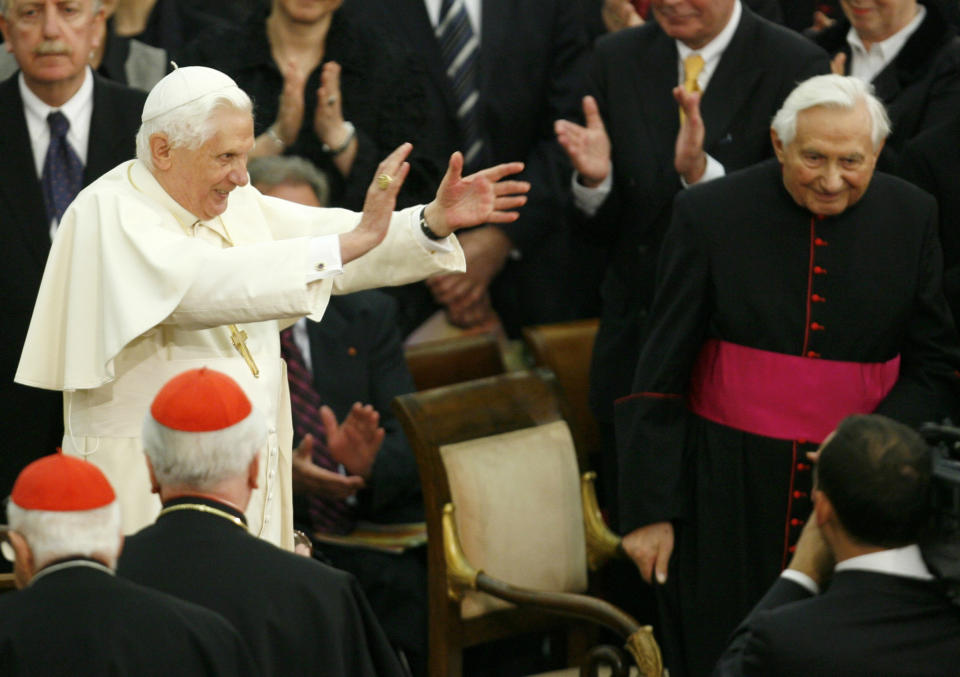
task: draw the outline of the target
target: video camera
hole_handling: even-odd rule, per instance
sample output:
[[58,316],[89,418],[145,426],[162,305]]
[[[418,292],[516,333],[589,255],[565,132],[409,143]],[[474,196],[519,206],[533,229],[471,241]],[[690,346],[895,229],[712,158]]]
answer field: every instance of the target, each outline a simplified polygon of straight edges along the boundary
[[932,499],[933,503],[933,525],[931,538],[923,547],[924,558],[929,568],[944,584],[948,595],[954,604],[960,606],[960,428],[956,427],[948,420],[942,424],[927,423],[922,425],[919,432],[931,447],[933,483]]

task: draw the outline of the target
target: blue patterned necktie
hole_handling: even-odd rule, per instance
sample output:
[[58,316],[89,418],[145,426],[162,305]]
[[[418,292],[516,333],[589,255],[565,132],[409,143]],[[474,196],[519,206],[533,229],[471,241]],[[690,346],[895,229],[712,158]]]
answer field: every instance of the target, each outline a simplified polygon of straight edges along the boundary
[[442,0],[436,34],[440,45],[443,62],[447,75],[452,84],[458,108],[457,113],[461,126],[465,163],[468,168],[475,169],[474,162],[479,158],[483,144],[479,129],[478,114],[477,62],[479,47],[479,42],[470,23],[464,0]]
[[67,207],[77,195],[82,187],[83,165],[66,138],[70,125],[66,117],[59,110],[48,114],[47,120],[50,130],[50,140],[43,167],[41,181],[48,220],[55,220],[58,224]]

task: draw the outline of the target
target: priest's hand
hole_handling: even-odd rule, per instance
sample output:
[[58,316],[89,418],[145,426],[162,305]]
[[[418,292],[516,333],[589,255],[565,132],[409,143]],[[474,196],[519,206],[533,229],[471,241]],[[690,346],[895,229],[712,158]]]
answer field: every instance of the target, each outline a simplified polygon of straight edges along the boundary
[[707,165],[707,157],[703,147],[705,136],[705,126],[700,111],[700,102],[701,94],[697,92],[688,92],[682,87],[678,86],[672,91],[675,99],[684,113],[684,120],[680,127],[675,146],[675,168],[689,186],[701,179],[706,171]]
[[312,459],[312,452],[315,441],[312,435],[307,434],[293,454],[292,465],[293,471],[292,476],[294,493],[316,494],[328,498],[341,500],[350,497],[365,486],[363,478],[358,476],[345,476],[317,466]]
[[405,161],[413,147],[410,143],[403,143],[378,165],[375,176],[368,189],[360,222],[352,231],[340,235],[341,261],[345,264],[365,254],[377,245],[385,238],[396,203],[398,193],[409,171],[409,163]]
[[585,119],[585,127],[566,120],[558,120],[553,124],[558,141],[569,157],[574,168],[580,176],[580,182],[591,189],[598,186],[609,176],[611,169],[611,145],[595,99],[591,96],[585,96],[583,100],[583,108]]
[[370,405],[361,405],[358,401],[352,407],[342,424],[338,424],[333,412],[326,404],[320,408],[320,416],[327,435],[327,443],[331,456],[345,467],[348,472],[361,477],[365,480],[369,479],[372,466],[385,437],[385,430],[379,426],[379,413]]
[[667,579],[669,561],[674,545],[674,531],[671,522],[657,522],[638,528],[622,538],[622,548],[638,567],[643,578],[648,583],[652,583],[654,574],[658,583],[663,584]]
[[441,182],[434,200],[425,207],[424,218],[431,231],[440,237],[444,237],[459,229],[489,223],[508,223],[516,220],[519,215],[515,210],[526,203],[526,194],[530,188],[529,182],[504,179],[523,170],[524,166],[522,162],[503,163],[463,177],[463,155],[458,151],[451,156],[446,173]]

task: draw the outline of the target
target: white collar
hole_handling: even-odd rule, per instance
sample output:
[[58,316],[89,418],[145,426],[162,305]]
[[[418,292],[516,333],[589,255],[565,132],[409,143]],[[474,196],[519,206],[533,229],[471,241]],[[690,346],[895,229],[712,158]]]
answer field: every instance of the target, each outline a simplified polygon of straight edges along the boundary
[[718,61],[734,36],[742,15],[742,10],[740,0],[736,0],[729,20],[724,28],[707,45],[695,51],[677,39],[676,43],[679,56],[681,61],[685,60],[690,54],[697,53],[703,57],[705,64],[712,63]]
[[835,572],[850,570],[868,571],[923,580],[932,580],[933,577],[923,560],[919,546],[915,545],[889,549],[850,558],[838,563],[835,567]]
[[919,27],[926,15],[927,11],[923,4],[917,4],[918,10],[914,18],[906,25],[898,31],[883,41],[873,43],[868,51],[861,39],[852,26],[848,31],[846,39],[854,53],[859,53],[863,55],[878,55],[882,60],[884,67],[895,58],[909,38]]
[[80,116],[85,106],[92,106],[93,96],[93,78],[91,69],[87,65],[83,82],[75,94],[61,106],[53,107],[47,104],[31,91],[27,85],[22,70],[18,75],[18,85],[28,119],[32,118],[46,127],[48,113],[57,110],[61,111],[70,123],[71,132],[83,122]]

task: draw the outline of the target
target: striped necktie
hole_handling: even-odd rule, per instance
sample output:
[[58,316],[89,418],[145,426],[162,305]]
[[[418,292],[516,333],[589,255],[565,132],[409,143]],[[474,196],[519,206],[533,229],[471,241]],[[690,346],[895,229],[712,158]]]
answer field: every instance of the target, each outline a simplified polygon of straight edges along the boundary
[[[287,365],[295,438],[298,444],[309,432],[314,438],[313,463],[332,472],[338,472],[338,464],[331,456],[327,447],[325,431],[319,419],[319,409],[322,403],[321,397],[313,387],[312,378],[301,353],[293,339],[293,328],[281,332],[281,353]],[[348,534],[354,529],[357,519],[355,508],[342,499],[332,499],[312,494],[307,497],[312,528],[314,532],[333,534]]]
[[452,84],[458,108],[457,113],[461,126],[465,165],[471,170],[475,168],[474,163],[478,160],[483,144],[479,128],[478,113],[477,61],[479,46],[479,41],[473,30],[465,6],[464,0],[443,0],[441,5],[438,24],[435,32],[440,45],[443,62],[446,73]]
[[60,110],[48,114],[47,120],[50,130],[50,141],[45,158],[41,178],[42,190],[48,219],[48,223],[54,220],[58,223],[67,207],[77,195],[82,187],[83,165],[75,152],[68,142],[66,136],[70,126],[69,121]]

